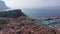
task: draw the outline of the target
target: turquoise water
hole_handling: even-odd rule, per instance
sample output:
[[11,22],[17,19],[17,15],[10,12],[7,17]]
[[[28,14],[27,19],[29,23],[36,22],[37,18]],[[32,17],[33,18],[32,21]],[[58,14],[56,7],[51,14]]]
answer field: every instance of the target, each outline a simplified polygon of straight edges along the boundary
[[24,9],[26,10],[22,10],[26,15],[37,18],[44,18],[55,17],[60,17],[60,9]]

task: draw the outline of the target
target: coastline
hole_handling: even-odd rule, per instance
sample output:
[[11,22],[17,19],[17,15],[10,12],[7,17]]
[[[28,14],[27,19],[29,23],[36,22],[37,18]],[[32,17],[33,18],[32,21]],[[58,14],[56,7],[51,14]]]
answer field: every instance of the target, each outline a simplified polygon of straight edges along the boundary
[[[34,18],[27,16],[26,16],[22,14],[22,17],[21,15],[16,18],[12,17],[12,18],[9,17],[8,19],[6,15],[5,19],[4,16],[1,18],[0,19],[0,28],[1,30],[0,31],[2,31],[2,34],[9,34],[7,33],[11,34],[14,33],[15,34],[19,33],[26,34],[31,34],[29,33],[37,34],[41,34],[39,33],[46,34],[46,33],[49,34],[55,34],[59,33],[60,34],[59,32],[60,32],[59,28],[60,30],[59,26],[60,27],[58,24],[59,27],[55,27],[55,25],[52,29],[52,26],[53,26],[56,21],[57,24],[57,21],[59,25],[60,19],[60,18],[56,17],[57,18],[53,17],[55,18]],[[54,24],[51,26],[46,27],[48,26],[45,25],[49,25],[49,21],[51,24]],[[16,11],[16,10],[11,10],[14,14],[14,11]],[[20,10],[17,10],[17,12],[18,11]],[[4,14],[6,14],[5,12]],[[7,12],[8,12],[8,11],[7,10]],[[22,11],[20,11],[20,12],[21,12]],[[40,24],[39,25],[39,23],[40,23]],[[10,32],[12,33],[9,33]]]

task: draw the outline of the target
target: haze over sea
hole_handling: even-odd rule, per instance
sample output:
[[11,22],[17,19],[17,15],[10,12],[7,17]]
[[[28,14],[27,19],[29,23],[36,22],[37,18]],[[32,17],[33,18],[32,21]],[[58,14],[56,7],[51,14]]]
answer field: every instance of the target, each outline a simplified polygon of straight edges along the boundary
[[38,18],[45,18],[56,17],[60,17],[60,9],[23,9],[22,11],[27,15],[31,17]]

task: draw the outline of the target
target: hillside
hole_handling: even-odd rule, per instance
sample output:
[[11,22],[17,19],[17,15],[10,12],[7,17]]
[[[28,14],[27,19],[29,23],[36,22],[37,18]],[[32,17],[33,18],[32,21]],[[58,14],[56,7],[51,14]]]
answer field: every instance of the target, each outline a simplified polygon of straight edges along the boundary
[[[0,20],[0,22],[1,24],[0,25],[2,25],[2,26],[0,26],[0,30],[2,32],[2,34],[60,34],[59,32],[60,32],[60,30],[58,29],[58,27],[56,29],[53,29],[53,28],[47,28],[40,25],[40,26],[36,24],[34,24],[36,22],[37,23],[36,21],[38,20],[39,21],[38,19],[34,19],[26,16],[21,16],[17,18],[8,19],[8,18],[7,19]],[[53,21],[53,20],[58,20],[57,18],[56,19],[42,19],[40,21],[44,21],[45,20],[45,21],[52,20]],[[45,22],[42,22],[45,23]],[[59,19],[60,20],[60,19]]]

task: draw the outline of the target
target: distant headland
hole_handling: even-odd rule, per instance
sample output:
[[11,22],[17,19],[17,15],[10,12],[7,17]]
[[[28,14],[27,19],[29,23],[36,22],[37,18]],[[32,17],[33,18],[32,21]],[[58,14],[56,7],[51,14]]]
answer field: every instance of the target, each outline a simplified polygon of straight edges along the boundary
[[4,1],[0,0],[0,11],[2,10],[6,10],[11,8],[7,7]]

